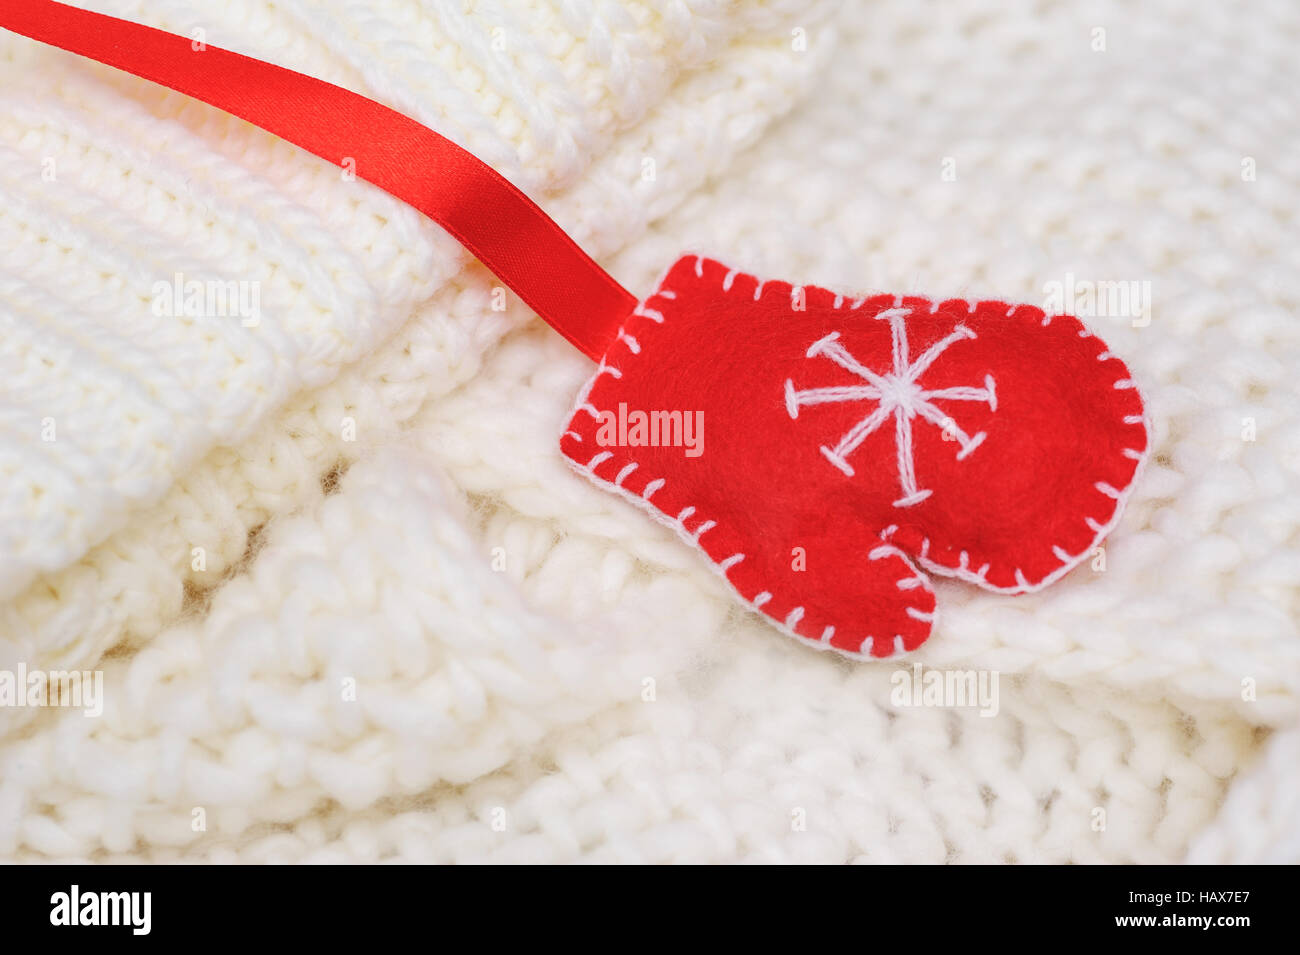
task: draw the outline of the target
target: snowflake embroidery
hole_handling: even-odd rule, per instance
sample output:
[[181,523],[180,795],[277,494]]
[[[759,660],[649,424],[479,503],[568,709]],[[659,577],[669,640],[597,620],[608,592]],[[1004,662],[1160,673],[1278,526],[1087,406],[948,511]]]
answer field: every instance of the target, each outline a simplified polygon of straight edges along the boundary
[[890,321],[893,358],[893,372],[877,373],[863,366],[840,342],[836,331],[815,342],[806,352],[808,358],[823,356],[867,382],[863,385],[830,387],[796,390],[791,379],[785,381],[785,404],[791,419],[797,418],[801,406],[835,402],[874,401],[879,405],[842,437],[834,448],[822,446],[820,450],[833,465],[850,477],[855,473],[847,459],[860,444],[892,416],[895,423],[898,470],[903,497],[893,503],[897,507],[913,506],[931,495],[931,490],[918,488],[913,462],[912,421],[918,416],[944,431],[945,438],[959,442],[958,461],[966,458],[985,440],[985,431],[969,436],[933,402],[943,400],[987,402],[991,410],[997,410],[993,377],[986,374],[983,387],[951,387],[927,391],[917,380],[949,346],[963,339],[975,339],[975,333],[961,324],[909,364],[907,335],[904,320],[911,309],[895,308],[880,312],[876,317]]

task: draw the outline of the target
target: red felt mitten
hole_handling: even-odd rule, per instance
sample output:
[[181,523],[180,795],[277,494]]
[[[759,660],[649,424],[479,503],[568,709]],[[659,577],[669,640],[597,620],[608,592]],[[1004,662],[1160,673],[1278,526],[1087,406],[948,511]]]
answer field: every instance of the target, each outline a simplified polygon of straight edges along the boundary
[[848,655],[878,657],[913,649],[928,637],[936,613],[933,593],[913,562],[1003,593],[1027,592],[1049,584],[1083,560],[1114,524],[1148,446],[1142,403],[1127,370],[1078,320],[1023,305],[885,296],[851,299],[820,288],[762,281],[705,258],[681,258],[628,320],[581,397],[560,447],[578,469],[654,513],[704,552],[742,598],[796,637]]

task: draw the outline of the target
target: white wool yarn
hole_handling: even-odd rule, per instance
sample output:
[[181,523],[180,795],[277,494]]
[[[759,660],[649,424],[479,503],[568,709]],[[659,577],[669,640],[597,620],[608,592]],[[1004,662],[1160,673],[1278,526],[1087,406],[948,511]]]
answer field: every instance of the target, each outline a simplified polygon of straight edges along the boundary
[[[5,565],[10,597],[0,608],[0,665],[93,666],[105,653],[105,712],[0,710],[0,855],[13,860],[1073,862],[1300,861],[1294,794],[1300,682],[1300,428],[1288,373],[1300,365],[1293,156],[1300,129],[1273,91],[1295,86],[1300,16],[1280,0],[1239,18],[1208,4],[945,3],[941,15],[900,1],[839,7],[832,19],[840,44],[805,5],[492,3],[452,25],[444,4],[347,5],[221,5],[209,41],[295,62],[448,128],[520,180],[551,191],[548,208],[637,292],[685,248],[755,271],[844,289],[1042,300],[1054,281],[1150,281],[1151,315],[1088,317],[1141,381],[1155,425],[1153,459],[1104,555],[1038,595],[1007,599],[945,581],[942,624],[914,661],[934,670],[998,673],[996,706],[915,706],[895,693],[913,663],[854,664],[810,653],[736,606],[705,563],[642,514],[569,473],[555,441],[590,364],[519,307],[490,311],[491,277],[386,196],[341,188],[336,171],[203,109],[63,57],[0,41],[0,70],[39,54],[58,60],[56,87],[15,97],[0,119],[0,234],[6,307],[27,330],[68,336],[130,317],[127,287],[98,278],[104,262],[138,273],[196,255],[195,270],[272,262],[304,288],[273,307],[287,367],[263,368],[267,395],[184,396],[140,419],[178,449],[157,476],[78,498],[89,517],[60,525],[81,535]],[[16,170],[59,142],[97,166],[63,199],[49,198]],[[179,337],[167,352],[219,376],[231,348]],[[117,127],[127,156],[151,135],[166,141],[132,183],[109,147]],[[506,69],[482,40],[506,16],[528,27]],[[150,21],[185,33],[200,19],[187,4],[161,3]],[[308,328],[339,329],[335,352],[313,352]],[[145,342],[123,367],[159,375]],[[63,379],[40,394],[71,402]],[[192,569],[192,547],[205,546],[207,570]],[[125,455],[112,474],[145,474]],[[242,400],[246,417],[211,423]]]
[[1300,732],[1294,728],[1274,735],[1267,745],[1263,756],[1236,781],[1214,823],[1196,837],[1186,860],[1194,864],[1294,864],[1300,857],[1300,767]]

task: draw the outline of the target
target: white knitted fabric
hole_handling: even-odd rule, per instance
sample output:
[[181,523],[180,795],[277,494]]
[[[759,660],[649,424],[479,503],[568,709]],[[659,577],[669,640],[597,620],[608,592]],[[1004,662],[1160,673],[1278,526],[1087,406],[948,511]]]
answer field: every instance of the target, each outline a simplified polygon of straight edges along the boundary
[[[1040,594],[1012,599],[940,582],[941,625],[915,659],[928,669],[998,671],[999,709],[896,705],[897,661],[858,665],[807,651],[737,606],[706,563],[642,513],[571,474],[557,451],[563,420],[591,365],[518,304],[492,311],[493,278],[417,212],[247,125],[151,85],[6,34],[0,50],[0,668],[102,668],[105,712],[0,707],[0,857],[18,860],[1123,862],[1300,860],[1300,419],[1293,380],[1300,363],[1298,124],[1286,98],[1299,81],[1300,12],[1286,0],[1252,5],[1249,18],[1212,4],[943,3],[614,3],[553,0],[217,3],[102,0],[88,5],[301,69],[386,101],[461,142],[528,190],[629,288],[642,293],[681,250],[699,250],[754,272],[838,288],[1043,301],[1047,282],[1150,281],[1151,319],[1089,318],[1142,384],[1154,425],[1154,455],[1104,556]],[[149,290],[175,275],[261,281],[261,323],[153,315]]]

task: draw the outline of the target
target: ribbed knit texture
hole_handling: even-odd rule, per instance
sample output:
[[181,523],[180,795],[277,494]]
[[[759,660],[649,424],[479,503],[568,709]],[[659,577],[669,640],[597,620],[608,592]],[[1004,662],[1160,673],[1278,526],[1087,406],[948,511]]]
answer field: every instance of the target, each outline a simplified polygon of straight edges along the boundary
[[[1045,283],[1065,279],[1151,281],[1152,319],[1090,318],[1141,383],[1153,416],[1153,458],[1098,571],[1086,564],[1042,594],[1008,599],[941,582],[944,620],[917,658],[926,667],[1000,671],[1000,712],[891,704],[896,663],[855,665],[805,651],[737,607],[704,562],[639,512],[569,473],[555,442],[590,364],[517,304],[492,312],[493,279],[432,225],[385,195],[226,116],[116,73],[5,34],[0,55],[0,667],[104,668],[106,713],[0,708],[0,854],[9,859],[568,861],[1300,861],[1294,794],[1300,790],[1300,423],[1292,379],[1300,361],[1297,124],[1289,108],[1300,16],[1283,0],[1236,15],[1213,4],[916,4],[534,3],[388,3],[103,3],[97,7],[295,67],[384,100],[455,138],[526,188],[631,290],[642,293],[681,250],[698,250],[758,273],[840,288],[1043,302]],[[192,278],[260,279],[262,323],[153,316],[149,289],[179,271]]]

